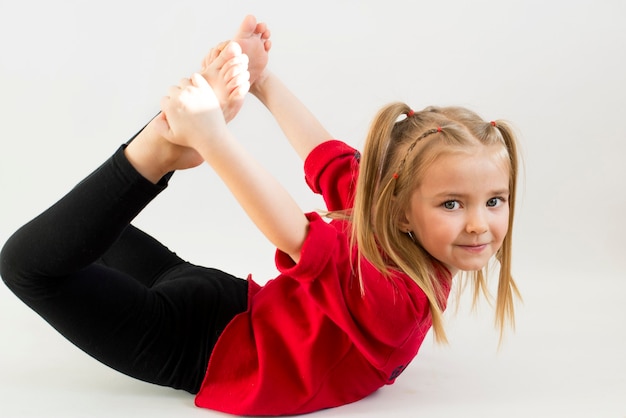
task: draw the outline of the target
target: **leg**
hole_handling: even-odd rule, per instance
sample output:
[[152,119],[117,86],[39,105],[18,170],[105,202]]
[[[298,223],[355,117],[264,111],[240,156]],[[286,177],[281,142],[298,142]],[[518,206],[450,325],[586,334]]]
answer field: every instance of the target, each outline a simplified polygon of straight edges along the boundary
[[152,287],[162,275],[171,269],[186,262],[173,252],[149,235],[130,224],[117,240],[97,262],[102,265],[126,274],[148,287]]
[[129,222],[165,185],[153,185],[134,171],[121,150],[52,207],[16,232],[7,242],[0,255],[0,274],[10,289],[68,339],[101,362],[124,373],[142,380],[194,392],[199,388],[212,347],[218,335],[232,317],[246,308],[246,282],[216,271],[181,263],[169,268],[158,284],[149,289],[124,272],[92,263],[122,236],[127,233],[145,243],[145,236],[130,227]]
[[[158,124],[163,122],[157,115],[134,139],[48,210],[18,230],[6,243],[0,254],[0,275],[10,289],[68,339],[100,361],[122,372],[140,379],[193,392],[199,388],[214,341],[232,317],[246,308],[247,299],[246,282],[215,270],[203,269],[183,263],[170,253],[170,260],[158,269],[159,282],[150,288],[141,283],[152,283],[155,272],[144,272],[130,260],[123,261],[114,252],[124,247],[127,239],[140,237],[129,225],[132,219],[166,186],[170,171],[198,166],[203,160],[194,150],[169,143],[159,135]],[[104,256],[105,265],[107,257],[115,269],[96,262]],[[228,80],[219,80],[215,82],[227,84]],[[146,236],[138,240],[146,244]],[[116,250],[115,242],[122,245]]]

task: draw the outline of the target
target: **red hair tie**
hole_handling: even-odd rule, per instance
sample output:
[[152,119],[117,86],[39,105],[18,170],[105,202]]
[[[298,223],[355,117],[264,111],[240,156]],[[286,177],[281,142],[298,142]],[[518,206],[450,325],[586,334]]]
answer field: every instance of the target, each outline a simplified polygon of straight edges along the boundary
[[497,126],[497,125],[496,121],[491,121],[490,124],[495,127]]
[[393,179],[398,179],[399,176],[398,173],[394,173],[393,175]]
[[415,113],[413,109],[410,109],[407,113],[407,117],[412,117]]
[[437,132],[439,133],[442,132],[442,128],[438,126],[437,128]]

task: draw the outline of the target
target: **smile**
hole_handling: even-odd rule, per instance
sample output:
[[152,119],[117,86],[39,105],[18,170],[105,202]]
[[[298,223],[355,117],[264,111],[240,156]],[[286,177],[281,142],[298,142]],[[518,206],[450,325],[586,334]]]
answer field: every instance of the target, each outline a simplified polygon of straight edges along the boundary
[[481,244],[479,245],[459,245],[460,248],[466,251],[474,253],[479,253],[483,251],[487,246],[487,244]]

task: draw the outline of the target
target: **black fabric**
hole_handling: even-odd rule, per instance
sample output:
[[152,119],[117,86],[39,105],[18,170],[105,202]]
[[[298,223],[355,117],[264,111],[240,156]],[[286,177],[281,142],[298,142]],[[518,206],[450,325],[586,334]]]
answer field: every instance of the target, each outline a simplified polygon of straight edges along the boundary
[[183,260],[153,238],[130,224],[133,218],[166,187],[169,176],[165,177],[155,186],[137,173],[127,160],[122,148],[58,202],[16,232],[6,243],[0,254],[0,275],[10,289],[70,341],[101,362],[123,373],[145,381],[196,393],[200,388],[211,351],[221,332],[234,316],[247,308],[247,282],[218,270],[193,265]]

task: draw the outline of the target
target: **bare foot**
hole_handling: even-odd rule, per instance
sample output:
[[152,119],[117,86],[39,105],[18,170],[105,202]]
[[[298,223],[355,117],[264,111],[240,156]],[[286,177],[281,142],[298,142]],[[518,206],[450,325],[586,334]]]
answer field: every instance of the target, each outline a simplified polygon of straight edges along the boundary
[[249,63],[248,70],[250,74],[250,84],[252,84],[261,76],[267,65],[268,61],[268,54],[271,48],[270,31],[265,23],[257,23],[255,16],[249,15],[245,17],[233,39],[241,46],[243,53],[247,55],[249,59]]
[[[226,121],[231,120],[238,112],[243,104],[243,99],[251,84],[260,78],[268,62],[268,54],[271,47],[270,34],[265,23],[257,23],[255,16],[246,16],[234,37],[236,43],[224,42],[211,50],[202,63],[202,73],[216,93]],[[203,161],[199,154],[193,149],[170,143],[159,134],[166,128],[167,123],[163,114],[159,114],[148,125],[127,147],[125,152],[129,160],[142,175],[155,183],[169,171],[191,168],[200,165]]]
[[[238,45],[243,53],[248,59],[248,87],[262,76],[268,61],[268,54],[271,47],[270,32],[265,23],[257,23],[256,18],[249,14],[244,19],[233,39]],[[220,77],[216,77],[217,69],[223,67],[230,58],[234,58],[237,53],[233,52],[237,45],[231,45],[233,41],[226,41],[219,44],[211,50],[203,60],[201,73],[212,87],[218,98],[227,122],[234,118],[243,104],[240,94],[233,94],[225,89],[220,88]],[[226,55],[221,54],[226,51]]]
[[247,55],[243,54],[240,45],[235,42],[225,42],[212,49],[203,62],[201,75],[202,74],[214,91],[220,103],[225,119],[227,122],[233,119],[242,107],[244,99],[250,87],[248,67],[248,59]]
[[[180,170],[195,167],[202,163],[203,159],[194,149],[169,142],[161,133],[169,131],[169,127],[164,114],[160,112],[146,127],[126,148],[125,153],[129,161],[144,177],[155,183],[161,179],[163,175],[174,170]],[[241,48],[236,42],[229,42],[221,45],[210,52],[203,74],[214,91],[219,101],[226,121],[232,119],[238,112],[249,89],[248,57],[242,53]]]
[[[242,52],[248,56],[249,60],[248,70],[250,74],[250,83],[252,84],[260,77],[268,63],[268,54],[271,48],[270,31],[265,23],[257,23],[256,18],[251,15],[247,15],[244,19],[232,40],[238,43],[242,47]],[[230,41],[226,41],[219,44],[209,52],[202,62],[202,70],[206,69],[210,63],[217,57],[222,50]]]

